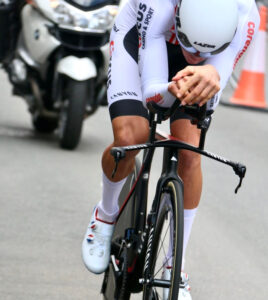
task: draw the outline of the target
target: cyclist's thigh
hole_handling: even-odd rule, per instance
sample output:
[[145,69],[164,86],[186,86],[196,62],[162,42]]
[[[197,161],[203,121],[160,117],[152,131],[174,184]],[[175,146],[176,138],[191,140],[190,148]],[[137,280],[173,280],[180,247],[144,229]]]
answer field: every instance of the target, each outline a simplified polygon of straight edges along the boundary
[[120,116],[113,119],[112,122],[114,137],[114,142],[116,146],[123,146],[144,143],[148,140],[149,134],[149,123],[147,119],[141,116]]
[[115,143],[121,145],[133,144],[143,142],[147,139],[149,130],[148,121],[148,111],[143,107],[142,98],[141,85],[138,66],[138,35],[135,22],[128,22],[124,19],[119,17],[116,22],[111,34],[110,42],[111,52],[111,56],[108,77],[108,100],[110,116],[112,121]]

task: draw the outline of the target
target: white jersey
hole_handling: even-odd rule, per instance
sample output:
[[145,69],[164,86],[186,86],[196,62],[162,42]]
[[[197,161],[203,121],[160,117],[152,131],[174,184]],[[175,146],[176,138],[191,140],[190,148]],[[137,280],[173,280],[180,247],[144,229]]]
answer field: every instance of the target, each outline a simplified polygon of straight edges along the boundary
[[[108,100],[110,105],[113,102],[124,98],[124,94],[118,95],[118,89],[117,85],[123,86],[128,93],[128,98],[138,99],[141,98],[146,106],[146,99],[156,97],[161,105],[167,107],[171,105],[176,98],[168,92],[168,62],[166,42],[178,44],[174,30],[174,24],[177,0],[129,0],[125,5],[116,19],[115,25],[111,35],[112,51],[117,52],[117,61],[118,67],[113,69],[114,78],[116,72],[120,74],[121,67],[129,70],[127,77],[110,84],[112,89],[108,90]],[[208,102],[208,109],[214,110],[219,101],[220,96],[238,60],[248,47],[259,27],[259,14],[254,0],[237,0],[239,9],[239,21],[237,30],[233,40],[227,48],[222,52],[207,59],[204,63],[213,65],[217,70],[220,76],[220,91]],[[131,64],[135,64],[134,60],[128,63],[124,62],[123,53],[124,46],[120,49],[119,42],[117,42],[118,47],[115,50],[115,41],[120,35],[123,40],[125,34],[135,25],[137,26],[139,35],[139,74],[135,71],[131,72]]]

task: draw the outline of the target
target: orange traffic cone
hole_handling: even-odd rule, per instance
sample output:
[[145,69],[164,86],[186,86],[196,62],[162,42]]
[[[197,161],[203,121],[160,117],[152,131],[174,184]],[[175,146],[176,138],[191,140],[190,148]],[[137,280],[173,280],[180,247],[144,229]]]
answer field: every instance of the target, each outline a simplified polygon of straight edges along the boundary
[[249,107],[249,108],[266,109],[265,92],[265,70],[266,62],[265,64],[266,52],[266,28],[267,10],[266,6],[262,5],[259,9],[260,15],[261,20],[259,30],[246,55],[243,67],[238,83],[237,87],[234,92],[233,96],[231,97],[230,102],[235,105]]

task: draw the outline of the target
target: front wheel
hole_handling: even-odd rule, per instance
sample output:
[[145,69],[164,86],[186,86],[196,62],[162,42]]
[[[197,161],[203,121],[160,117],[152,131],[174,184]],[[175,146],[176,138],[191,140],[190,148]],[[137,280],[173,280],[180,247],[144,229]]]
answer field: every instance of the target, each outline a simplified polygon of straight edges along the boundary
[[143,300],[156,300],[160,299],[171,300],[178,300],[179,286],[181,281],[180,277],[182,259],[183,243],[183,196],[182,187],[176,180],[172,180],[167,182],[161,194],[159,208],[156,221],[155,228],[150,230],[150,232],[154,232],[150,247],[150,235],[146,255],[146,259],[150,259],[145,262],[144,277],[146,281],[143,290]]
[[90,80],[84,81],[79,81],[73,80],[68,78],[66,84],[64,94],[64,100],[61,108],[59,122],[59,133],[60,145],[62,148],[72,150],[78,145],[80,138],[82,130],[83,121],[86,113],[86,104],[88,99],[90,86]]

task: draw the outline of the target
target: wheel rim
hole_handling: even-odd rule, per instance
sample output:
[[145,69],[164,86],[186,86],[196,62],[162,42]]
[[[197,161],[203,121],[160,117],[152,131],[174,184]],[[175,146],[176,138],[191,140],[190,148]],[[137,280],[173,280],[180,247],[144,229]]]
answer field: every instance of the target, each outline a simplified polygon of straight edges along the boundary
[[[154,259],[151,270],[152,274],[152,278],[162,280],[169,280],[171,277],[171,269],[164,270],[166,266],[173,266],[173,244],[169,241],[174,234],[173,225],[173,216],[170,199],[170,195],[166,193],[163,196],[160,207],[159,212],[161,214],[159,217],[159,223],[157,226],[156,231],[158,231],[158,238],[155,242],[155,248],[157,245],[157,249],[155,249],[153,255]],[[162,299],[169,300],[169,289],[161,287],[147,287],[147,294],[145,299],[154,300]]]

